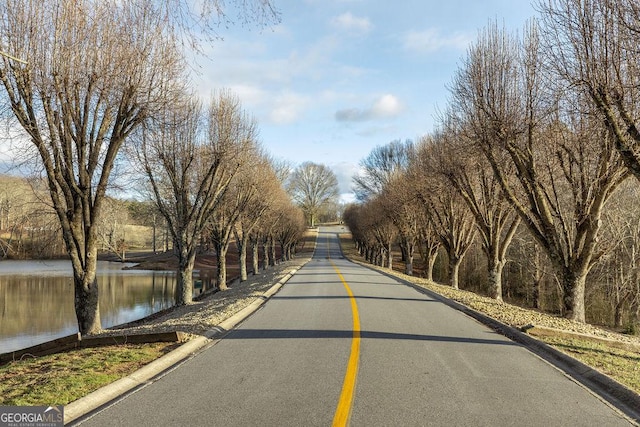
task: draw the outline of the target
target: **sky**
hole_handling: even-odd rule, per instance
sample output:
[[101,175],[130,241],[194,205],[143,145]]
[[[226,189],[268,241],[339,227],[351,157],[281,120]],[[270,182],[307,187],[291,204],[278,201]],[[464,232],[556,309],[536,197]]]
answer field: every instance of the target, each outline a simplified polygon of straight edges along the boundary
[[281,15],[281,22],[263,29],[238,25],[219,30],[221,39],[206,48],[206,57],[197,59],[199,71],[193,80],[201,94],[224,88],[230,89],[238,95],[245,110],[256,118],[263,147],[275,158],[290,161],[294,167],[305,161],[323,164],[331,168],[338,178],[342,202],[352,202],[352,178],[358,171],[358,164],[375,148],[396,140],[416,139],[433,131],[438,113],[446,107],[448,96],[447,88],[467,51],[481,29],[493,19],[510,30],[520,30],[535,11],[529,0],[273,0]]
[[[256,118],[263,147],[272,157],[290,162],[293,168],[306,161],[327,165],[337,175],[342,202],[353,202],[352,177],[358,173],[360,163],[374,148],[398,140],[417,139],[434,130],[437,114],[447,107],[448,86],[479,31],[491,21],[496,21],[510,30],[519,31],[536,12],[528,0],[271,0],[280,13],[281,22],[263,28],[253,25],[229,25],[218,30],[219,39],[204,47],[204,55],[193,57],[193,83],[201,96],[206,99],[217,90],[230,89],[239,97],[245,110]],[[0,146],[0,173],[12,155]]]

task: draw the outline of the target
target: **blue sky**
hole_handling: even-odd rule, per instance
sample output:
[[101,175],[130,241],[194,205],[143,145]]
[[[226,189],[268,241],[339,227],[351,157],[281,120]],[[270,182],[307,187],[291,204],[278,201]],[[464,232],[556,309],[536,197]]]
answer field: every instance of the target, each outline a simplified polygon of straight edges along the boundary
[[223,39],[206,48],[207,56],[196,59],[201,71],[193,80],[201,94],[207,95],[216,89],[229,88],[239,95],[245,109],[257,118],[263,145],[272,156],[290,161],[295,165],[305,161],[328,165],[338,176],[343,199],[348,199],[352,176],[357,173],[359,161],[367,156],[374,147],[396,140],[415,139],[431,131],[434,126],[434,114],[447,105],[447,86],[471,42],[490,19],[496,19],[510,29],[520,29],[534,12],[529,0],[399,0],[272,0],[281,13],[281,23],[265,29],[237,25],[219,30]]
[[208,59],[199,61],[202,67],[199,83],[201,90],[229,87],[239,95],[245,109],[257,118],[263,145],[274,157],[289,160],[295,165],[308,160],[332,167],[339,179],[343,199],[349,199],[351,178],[357,171],[359,161],[368,155],[374,147],[399,139],[414,139],[433,130],[435,113],[447,105],[447,86],[471,42],[490,19],[496,19],[510,29],[519,30],[535,12],[528,0],[408,0],[396,1],[374,0],[274,0],[281,13],[281,24],[263,30],[238,26],[220,31],[224,39],[214,44],[208,53]]

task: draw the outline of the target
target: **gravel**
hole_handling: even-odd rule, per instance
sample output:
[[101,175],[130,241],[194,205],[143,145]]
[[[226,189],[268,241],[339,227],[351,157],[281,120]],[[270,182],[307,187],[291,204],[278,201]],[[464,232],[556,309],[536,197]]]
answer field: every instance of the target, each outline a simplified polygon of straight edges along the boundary
[[[592,325],[537,311],[502,302],[467,291],[454,289],[449,286],[436,284],[427,280],[405,275],[394,271],[392,274],[416,285],[425,288],[445,297],[456,301],[512,327],[519,329],[534,326],[555,329],[567,332],[640,345],[640,337],[618,333]],[[390,273],[387,269],[383,271]]]
[[241,283],[237,281],[231,284],[228,290],[212,293],[188,305],[174,307],[138,321],[103,331],[98,336],[128,335],[179,331],[191,335],[201,335],[249,305],[264,294],[271,287],[292,270],[299,268],[309,260],[308,256],[283,262],[255,276],[249,276],[247,281]]

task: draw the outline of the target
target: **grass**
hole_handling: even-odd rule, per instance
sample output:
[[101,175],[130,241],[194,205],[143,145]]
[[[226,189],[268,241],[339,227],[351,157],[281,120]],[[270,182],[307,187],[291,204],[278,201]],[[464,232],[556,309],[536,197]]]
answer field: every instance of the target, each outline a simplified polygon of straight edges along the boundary
[[154,343],[152,344],[131,344],[79,349],[57,354],[11,362],[0,367],[0,405],[24,406],[55,405],[65,405],[92,392],[103,386],[132,373],[143,366],[160,357],[177,346],[175,343]]
[[600,342],[583,338],[576,338],[549,336],[544,336],[539,338],[548,344],[611,377],[638,393],[640,393],[640,353],[619,348]]

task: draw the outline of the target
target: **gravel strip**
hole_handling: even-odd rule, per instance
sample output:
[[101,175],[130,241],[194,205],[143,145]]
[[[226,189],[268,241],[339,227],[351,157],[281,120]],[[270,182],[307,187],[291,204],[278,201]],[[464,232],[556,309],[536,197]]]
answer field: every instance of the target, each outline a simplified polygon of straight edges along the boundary
[[257,299],[262,297],[267,290],[293,269],[301,268],[311,257],[305,256],[281,263],[262,272],[256,276],[249,276],[247,281],[240,283],[236,281],[227,290],[209,294],[189,305],[174,307],[166,311],[126,325],[105,330],[96,336],[128,335],[178,331],[193,335],[202,335],[233,315],[249,305]]
[[519,329],[525,326],[537,326],[618,341],[636,345],[640,345],[640,337],[613,332],[593,325],[577,322],[561,317],[524,308],[503,302],[468,291],[454,289],[449,286],[436,284],[427,280],[403,274],[367,264],[362,264],[397,277],[456,301],[512,327]]

